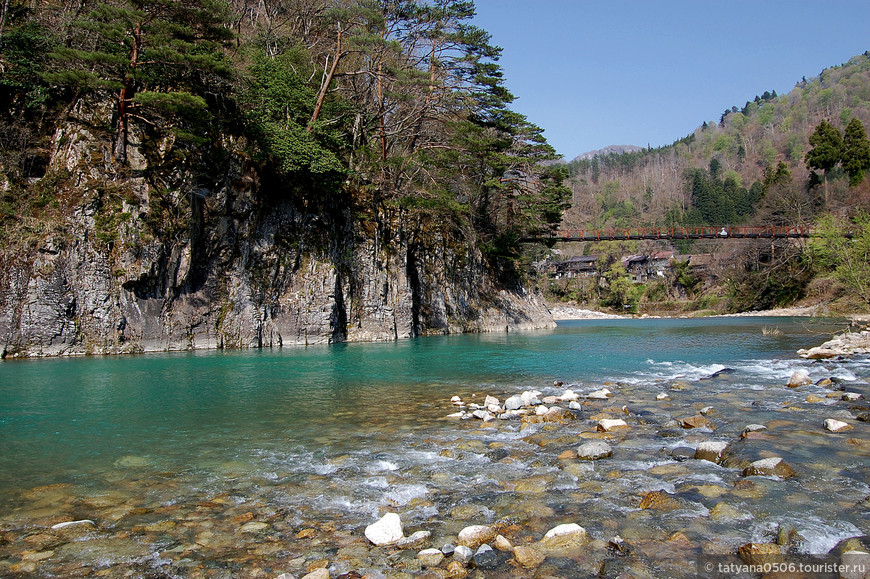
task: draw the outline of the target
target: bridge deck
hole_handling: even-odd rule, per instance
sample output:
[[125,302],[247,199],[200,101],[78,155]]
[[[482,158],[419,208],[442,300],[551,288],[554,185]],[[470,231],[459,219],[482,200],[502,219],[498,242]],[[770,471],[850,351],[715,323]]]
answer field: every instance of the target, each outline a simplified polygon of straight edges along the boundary
[[676,227],[674,228],[637,228],[606,230],[567,230],[557,231],[553,236],[546,236],[526,238],[521,240],[525,242],[534,241],[571,242],[641,240],[718,239],[770,239],[807,238],[813,236],[813,231],[807,227]]

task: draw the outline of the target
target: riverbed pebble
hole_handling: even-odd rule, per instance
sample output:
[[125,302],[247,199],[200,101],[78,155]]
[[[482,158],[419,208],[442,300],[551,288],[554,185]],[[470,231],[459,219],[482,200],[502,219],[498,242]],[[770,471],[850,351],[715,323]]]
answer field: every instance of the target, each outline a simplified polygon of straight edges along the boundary
[[576,449],[577,457],[582,460],[597,460],[610,457],[613,455],[613,450],[610,445],[603,441],[594,440],[585,443],[581,445]]
[[455,560],[465,564],[469,563],[472,560],[474,552],[469,546],[459,544],[461,545],[456,546],[453,553],[453,557]]
[[431,567],[438,566],[446,556],[438,549],[434,548],[428,548],[417,553],[417,558],[423,566]]
[[629,425],[622,419],[605,419],[607,418],[599,420],[597,427],[598,430],[604,432],[609,432],[618,429],[628,429]]
[[491,546],[487,544],[482,544],[473,555],[473,562],[475,567],[482,570],[491,570],[496,568],[499,564],[499,559],[498,552]]
[[741,438],[746,438],[750,433],[762,431],[767,430],[766,426],[759,424],[750,424],[745,427],[741,433]]
[[808,370],[801,369],[794,371],[787,383],[787,387],[795,388],[806,385],[809,385],[813,383],[807,371]]
[[609,398],[613,393],[607,388],[603,388],[598,390],[591,392],[586,395],[586,398],[594,400],[605,400]]
[[392,544],[397,542],[403,538],[403,526],[399,515],[395,513],[387,513],[382,518],[366,527],[364,533],[367,539],[377,546],[383,546]]
[[794,477],[795,473],[791,466],[786,463],[781,457],[770,457],[752,462],[749,466],[745,468],[743,472],[744,476],[776,476],[784,479]]
[[473,548],[495,539],[496,533],[490,526],[484,525],[472,525],[464,528],[458,533],[458,544]]
[[728,442],[720,441],[703,441],[698,444],[694,457],[695,459],[706,460],[717,464],[721,461],[723,453],[728,446]]
[[504,406],[507,411],[512,411],[521,409],[524,405],[523,398],[517,394],[506,399]]
[[852,430],[853,426],[845,422],[839,420],[833,419],[826,419],[824,422],[825,429],[831,432],[842,432]]

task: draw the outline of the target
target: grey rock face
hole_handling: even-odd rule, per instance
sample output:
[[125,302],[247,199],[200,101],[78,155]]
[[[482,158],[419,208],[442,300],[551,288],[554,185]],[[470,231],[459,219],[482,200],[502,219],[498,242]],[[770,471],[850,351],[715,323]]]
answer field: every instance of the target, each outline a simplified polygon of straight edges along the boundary
[[[87,115],[99,115],[99,107],[78,106],[57,132],[50,167],[70,171],[81,200],[55,229],[33,244],[0,256],[0,354],[4,356],[44,356],[123,353],[210,348],[242,348],[354,341],[394,340],[419,335],[530,329],[554,326],[552,316],[539,298],[520,287],[504,288],[494,282],[475,246],[450,250],[434,239],[430,247],[410,245],[397,224],[384,217],[383,232],[377,235],[362,230],[345,208],[307,214],[291,201],[270,198],[255,167],[239,157],[218,170],[215,185],[190,191],[183,168],[166,172],[167,187],[159,190],[135,174],[167,161],[160,157],[172,143],[127,151],[136,171],[118,186],[124,193],[109,193],[89,183],[111,181],[94,159],[108,158],[102,142],[88,130]],[[131,143],[144,142],[137,132]]]

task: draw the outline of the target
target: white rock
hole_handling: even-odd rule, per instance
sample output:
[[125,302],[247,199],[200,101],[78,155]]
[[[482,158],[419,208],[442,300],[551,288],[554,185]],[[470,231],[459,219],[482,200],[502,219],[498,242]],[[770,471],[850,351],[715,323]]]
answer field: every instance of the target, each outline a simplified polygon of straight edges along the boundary
[[484,403],[484,407],[488,407],[492,405],[496,406],[500,406],[501,405],[499,400],[495,397],[488,394],[485,398]]
[[536,415],[540,416],[545,415],[549,410],[548,406],[543,405],[541,405],[537,407],[535,411]]
[[728,442],[720,441],[703,441],[698,444],[694,457],[697,459],[710,461],[718,464],[722,457],[722,453],[728,447]]
[[606,432],[613,430],[617,428],[627,428],[628,424],[622,419],[601,419],[598,424],[598,430]]
[[301,579],[330,579],[331,576],[329,570],[325,568],[318,568],[303,576]]
[[522,397],[518,395],[514,395],[506,399],[505,404],[505,409],[508,411],[521,409],[524,405]]
[[470,547],[474,547],[491,540],[495,537],[496,533],[488,525],[472,525],[462,529],[458,535],[458,542],[462,545]]
[[768,429],[764,426],[759,424],[749,424],[743,429],[742,434],[745,435],[751,432],[755,432],[764,430]]
[[566,389],[563,394],[558,397],[558,400],[565,402],[575,401],[579,399],[579,395],[572,390]]
[[52,525],[51,529],[57,530],[73,526],[85,525],[90,526],[96,526],[93,520],[84,519],[86,520],[80,520],[63,522]]
[[666,393],[659,393],[656,397],[657,400],[665,400],[670,398],[668,394]]
[[831,432],[838,432],[842,431],[851,430],[853,427],[849,424],[845,422],[833,419],[826,419],[824,423],[825,429]]
[[863,397],[860,393],[848,392],[844,392],[842,395],[842,401],[855,401],[859,400]]
[[463,411],[458,411],[460,412],[453,413],[446,416],[445,417],[445,418],[454,419],[460,419],[462,418],[467,414]]
[[713,413],[714,408],[711,406],[705,406],[707,407],[703,407],[700,411],[700,414],[705,415],[705,416],[710,414]]
[[812,381],[807,371],[803,369],[799,369],[794,372],[790,378],[787,384],[790,387],[795,387],[812,384]]
[[545,539],[550,539],[558,537],[563,537],[571,535],[586,535],[586,529],[575,523],[564,524],[559,525],[549,530],[545,535]]
[[532,406],[541,404],[541,400],[537,397],[542,393],[536,390],[530,391],[524,391],[521,395],[522,400],[524,406]]
[[367,539],[377,546],[389,545],[397,542],[403,538],[403,529],[401,520],[398,514],[394,513],[388,513],[376,522],[366,527],[364,533]]
[[495,417],[489,412],[485,410],[480,410],[475,410],[472,414],[474,417],[482,420],[486,422],[490,421]]
[[457,545],[453,553],[453,558],[458,561],[462,563],[468,563],[473,557],[474,553],[470,547],[463,545]]
[[596,440],[587,442],[578,447],[576,451],[579,459],[584,460],[596,460],[609,457],[613,455],[612,447],[605,442]]
[[582,410],[582,406],[579,402],[575,401],[571,401],[568,406],[569,409],[576,410]]
[[455,395],[451,398],[451,403],[456,404],[462,404],[462,400],[459,396]]
[[613,393],[606,388],[602,388],[602,389],[588,393],[585,398],[594,399],[606,399]]
[[275,578],[276,579],[296,579],[295,575],[294,575],[290,573],[282,573]]

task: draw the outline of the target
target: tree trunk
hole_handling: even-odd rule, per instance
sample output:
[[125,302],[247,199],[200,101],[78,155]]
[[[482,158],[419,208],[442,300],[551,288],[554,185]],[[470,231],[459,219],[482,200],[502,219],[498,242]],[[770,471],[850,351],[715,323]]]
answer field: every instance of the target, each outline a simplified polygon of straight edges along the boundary
[[2,48],[3,40],[3,33],[5,26],[6,18],[9,4],[9,0],[4,0],[3,8],[2,10],[2,14],[0,14],[0,48]]
[[380,136],[382,160],[386,162],[387,156],[387,141],[385,125],[385,108],[383,82],[383,63],[381,59],[378,64],[377,81],[378,112],[379,120],[379,132]]
[[128,139],[128,117],[129,101],[131,100],[133,90],[132,85],[134,72],[138,65],[138,60],[141,44],[141,25],[137,23],[133,35],[133,42],[128,73],[125,75],[124,82],[119,94],[118,101],[118,133],[116,142],[115,153],[116,160],[122,163],[126,162],[126,151]]
[[319,115],[323,105],[324,100],[336,71],[339,61],[343,55],[342,50],[342,31],[340,28],[337,35],[336,49],[334,59],[330,68],[326,76],[323,81],[312,116],[306,130],[310,132]]

